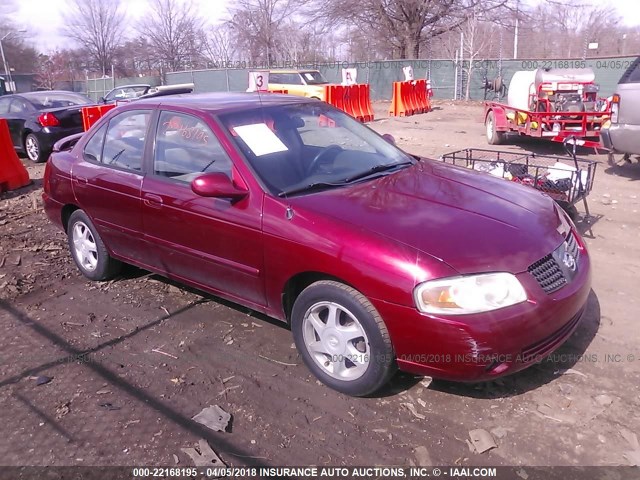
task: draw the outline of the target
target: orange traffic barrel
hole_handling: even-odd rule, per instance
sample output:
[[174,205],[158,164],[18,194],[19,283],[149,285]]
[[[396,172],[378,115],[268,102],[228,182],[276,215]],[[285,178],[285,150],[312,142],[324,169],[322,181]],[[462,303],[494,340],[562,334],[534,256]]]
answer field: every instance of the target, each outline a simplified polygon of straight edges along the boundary
[[20,161],[15,151],[6,119],[0,119],[0,192],[17,189],[25,186],[31,183],[27,170]]

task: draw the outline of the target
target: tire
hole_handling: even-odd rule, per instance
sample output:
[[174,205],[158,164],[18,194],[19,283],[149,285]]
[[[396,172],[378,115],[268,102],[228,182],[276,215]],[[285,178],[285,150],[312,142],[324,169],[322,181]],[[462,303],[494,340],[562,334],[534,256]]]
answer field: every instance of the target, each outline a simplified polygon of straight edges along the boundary
[[[323,383],[333,389],[352,396],[364,396],[372,394],[386,384],[396,370],[395,356],[387,329],[381,317],[367,298],[355,289],[335,281],[319,281],[305,288],[295,301],[292,312],[291,326],[295,344],[309,370]],[[328,326],[333,318],[335,327]]]
[[81,273],[89,279],[99,281],[111,279],[117,275],[122,267],[122,263],[112,258],[109,254],[102,240],[88,216],[81,210],[76,210],[71,214],[67,227],[68,243],[73,258]]
[[576,222],[579,218],[579,213],[575,205],[565,201],[557,201],[558,205],[566,212],[571,219],[572,221]]
[[47,160],[48,156],[48,152],[44,152],[38,139],[33,133],[29,133],[25,138],[24,150],[28,158],[32,161],[36,163],[41,163]]
[[505,136],[506,136],[505,132],[500,132],[496,130],[495,125],[495,117],[493,111],[489,111],[486,117],[485,122],[486,133],[487,141],[490,145],[498,145],[504,142]]

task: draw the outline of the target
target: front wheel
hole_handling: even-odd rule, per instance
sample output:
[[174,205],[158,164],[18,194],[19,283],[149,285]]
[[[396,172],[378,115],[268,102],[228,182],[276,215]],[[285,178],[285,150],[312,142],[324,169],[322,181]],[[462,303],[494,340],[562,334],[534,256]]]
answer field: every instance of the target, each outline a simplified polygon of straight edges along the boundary
[[319,281],[306,288],[295,301],[292,313],[291,325],[295,343],[306,365],[318,379],[328,386],[340,392],[354,396],[365,396],[373,393],[387,383],[396,368],[394,352],[387,329],[381,317],[367,298],[355,289],[335,281]]
[[110,256],[100,236],[97,232],[93,224],[86,214],[81,210],[76,210],[70,217],[67,228],[68,240],[69,247],[75,262],[82,274],[92,280],[107,280],[112,278],[121,270],[121,263]]
[[496,131],[494,111],[490,111],[487,115],[485,120],[486,134],[487,142],[491,145],[498,145],[504,142],[506,134],[505,132]]

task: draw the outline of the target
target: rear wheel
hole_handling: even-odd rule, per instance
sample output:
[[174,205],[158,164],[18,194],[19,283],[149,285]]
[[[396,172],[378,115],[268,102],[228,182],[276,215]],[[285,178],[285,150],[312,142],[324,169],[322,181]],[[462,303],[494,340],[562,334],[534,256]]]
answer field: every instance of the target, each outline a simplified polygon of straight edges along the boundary
[[92,280],[107,280],[112,278],[120,271],[122,264],[110,256],[100,236],[97,232],[93,224],[86,214],[81,210],[76,210],[71,215],[67,226],[68,242],[71,253],[75,262],[82,274]]
[[496,131],[494,111],[490,111],[487,115],[485,121],[486,132],[487,142],[491,145],[498,145],[504,142],[506,136],[505,132]]
[[24,148],[27,155],[30,160],[37,163],[40,163],[46,160],[47,158],[46,152],[43,152],[41,145],[37,137],[33,133],[29,133],[25,138],[25,143]]
[[389,335],[383,320],[368,299],[355,289],[336,281],[319,281],[309,286],[299,295],[294,304],[291,323],[295,343],[305,363],[315,376],[329,387],[346,394],[356,396],[368,395],[383,387],[395,371],[395,358]]

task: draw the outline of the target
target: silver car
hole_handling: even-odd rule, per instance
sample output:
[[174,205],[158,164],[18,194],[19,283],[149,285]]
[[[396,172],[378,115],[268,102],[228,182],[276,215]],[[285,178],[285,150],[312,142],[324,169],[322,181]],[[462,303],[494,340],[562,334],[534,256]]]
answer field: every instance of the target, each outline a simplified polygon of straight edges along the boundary
[[621,77],[611,101],[611,121],[603,126],[601,137],[603,145],[611,152],[609,158],[610,162],[614,162],[613,153],[622,153],[628,162],[630,155],[640,155],[640,57],[638,57]]

